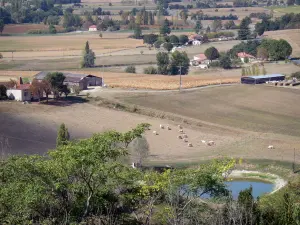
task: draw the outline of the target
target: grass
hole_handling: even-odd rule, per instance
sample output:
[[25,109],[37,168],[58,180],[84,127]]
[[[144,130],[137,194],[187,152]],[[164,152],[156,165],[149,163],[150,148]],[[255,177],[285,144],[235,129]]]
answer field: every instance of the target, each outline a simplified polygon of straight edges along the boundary
[[294,6],[282,7],[278,7],[274,6],[276,7],[272,6],[274,7],[269,7],[267,8],[272,9],[276,12],[285,13],[300,13],[300,6]]

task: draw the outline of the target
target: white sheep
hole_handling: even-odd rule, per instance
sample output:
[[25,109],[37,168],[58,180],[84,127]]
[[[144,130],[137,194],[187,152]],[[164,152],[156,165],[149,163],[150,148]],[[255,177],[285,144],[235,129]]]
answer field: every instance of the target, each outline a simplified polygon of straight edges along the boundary
[[193,147],[192,143],[188,143],[188,147]]
[[207,142],[205,140],[201,140],[201,142],[205,144]]
[[163,129],[164,129],[164,125],[160,124],[160,128]]
[[182,136],[180,135],[176,137],[179,139],[182,139]]
[[166,127],[168,128],[166,129],[171,130],[171,127],[169,126]]
[[273,145],[269,145],[268,148],[269,149],[274,149],[274,146]]
[[183,135],[184,138],[188,138],[188,135],[186,134]]
[[216,143],[214,141],[210,141],[208,142],[210,145],[214,145]]
[[180,125],[178,125],[178,129],[182,129],[182,126]]
[[180,128],[179,133],[183,133],[182,134],[185,132],[181,129]]
[[183,138],[184,142],[188,142],[188,139],[184,138],[184,140]]
[[155,135],[158,135],[157,131],[153,131],[154,136]]

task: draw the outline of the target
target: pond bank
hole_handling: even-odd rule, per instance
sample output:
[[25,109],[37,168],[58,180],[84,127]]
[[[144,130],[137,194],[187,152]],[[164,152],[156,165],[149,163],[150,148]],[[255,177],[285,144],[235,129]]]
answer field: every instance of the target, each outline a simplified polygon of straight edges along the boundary
[[239,170],[234,170],[229,174],[228,178],[235,179],[235,178],[246,179],[254,179],[264,181],[266,181],[274,184],[274,186],[273,191],[269,194],[272,194],[284,187],[287,183],[287,181],[286,181],[277,175],[269,173],[265,173],[257,171]]

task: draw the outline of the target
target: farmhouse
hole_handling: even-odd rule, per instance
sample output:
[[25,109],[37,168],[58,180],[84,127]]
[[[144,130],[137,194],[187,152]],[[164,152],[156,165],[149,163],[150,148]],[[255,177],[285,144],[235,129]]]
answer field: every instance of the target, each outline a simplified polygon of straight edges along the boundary
[[[103,82],[103,79],[100,77],[95,76],[91,75],[82,74],[64,73],[65,78],[64,83],[66,85],[71,89],[71,92],[74,92],[73,87],[76,86],[80,87],[81,90],[86,90],[88,86],[102,86]],[[35,75],[35,79],[39,80],[43,80],[47,75],[49,72],[44,71]]]
[[241,79],[241,83],[246,84],[259,84],[266,83],[268,81],[280,81],[285,80],[285,75],[279,74],[266,74],[268,75],[251,76],[242,77]]
[[196,55],[192,58],[194,59],[190,61],[190,65],[195,66],[202,65],[200,64],[206,65],[203,67],[207,68],[207,66],[209,63],[209,61],[205,55],[206,54],[201,53],[201,54]]
[[249,54],[245,52],[240,52],[238,53],[237,54],[237,55],[241,60],[244,64],[245,63],[245,59],[248,58],[250,63],[251,61],[255,60],[255,57],[254,56]]
[[30,84],[21,84],[14,88],[8,89],[7,91],[7,95],[9,99],[19,101],[29,101],[33,98],[32,97],[30,90]]
[[93,25],[89,27],[89,31],[97,31],[97,26],[95,25]]

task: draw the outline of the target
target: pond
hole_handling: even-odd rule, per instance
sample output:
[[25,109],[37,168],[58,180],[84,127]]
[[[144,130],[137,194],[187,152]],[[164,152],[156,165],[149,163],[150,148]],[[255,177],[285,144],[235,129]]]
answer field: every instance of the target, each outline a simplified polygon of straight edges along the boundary
[[254,180],[231,180],[233,181],[229,181],[225,182],[228,188],[228,190],[230,190],[234,199],[237,199],[238,196],[240,191],[244,190],[252,186],[252,194],[255,199],[260,196],[264,194],[272,192],[274,187],[274,184],[262,181]]

